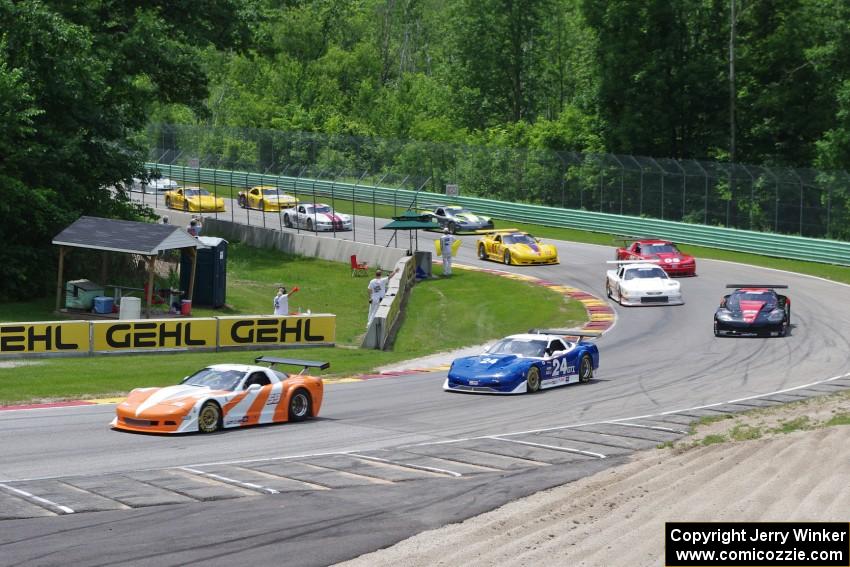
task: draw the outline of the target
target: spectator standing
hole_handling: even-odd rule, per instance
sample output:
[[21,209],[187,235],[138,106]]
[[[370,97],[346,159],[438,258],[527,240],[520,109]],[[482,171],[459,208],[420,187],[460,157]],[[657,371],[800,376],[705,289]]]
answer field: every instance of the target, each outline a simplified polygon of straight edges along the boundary
[[452,247],[456,240],[456,239],[450,232],[449,228],[443,228],[443,235],[440,239],[441,253],[443,261],[443,276],[451,276]]
[[386,294],[389,280],[398,272],[398,267],[388,276],[382,278],[382,269],[376,269],[375,276],[368,284],[367,289],[367,296],[369,300],[369,310],[367,324],[367,329],[370,324],[382,300]]
[[197,221],[194,219],[192,219],[189,224],[189,225],[186,230],[191,236],[195,237],[199,236],[199,232],[197,226]]
[[196,236],[200,236],[203,228],[202,219],[200,216],[193,216],[193,218],[196,224],[196,232],[197,232]]
[[292,288],[291,292],[287,293],[286,288],[281,286],[278,290],[277,294],[274,298],[273,302],[274,310],[274,315],[281,316],[289,315],[289,296],[290,296],[300,290],[296,285]]

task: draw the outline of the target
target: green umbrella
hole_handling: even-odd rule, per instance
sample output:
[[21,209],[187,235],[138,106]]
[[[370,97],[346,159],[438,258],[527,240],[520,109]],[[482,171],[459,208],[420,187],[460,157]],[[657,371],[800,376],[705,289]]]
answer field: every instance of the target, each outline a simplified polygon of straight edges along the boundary
[[[441,228],[439,224],[433,221],[433,217],[428,213],[424,214],[408,209],[402,215],[393,217],[393,221],[382,227],[382,229],[395,230],[417,231],[420,229],[433,230],[437,230]],[[415,233],[416,241],[416,250],[418,250],[418,232]],[[398,236],[396,231],[394,237]]]

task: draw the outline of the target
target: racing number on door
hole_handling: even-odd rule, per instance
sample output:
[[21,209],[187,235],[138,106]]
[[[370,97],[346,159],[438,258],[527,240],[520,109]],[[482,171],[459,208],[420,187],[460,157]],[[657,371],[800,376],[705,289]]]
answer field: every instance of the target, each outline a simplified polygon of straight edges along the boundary
[[569,361],[565,356],[565,358],[553,360],[552,376],[565,375],[570,375],[575,373],[575,366],[569,365]]

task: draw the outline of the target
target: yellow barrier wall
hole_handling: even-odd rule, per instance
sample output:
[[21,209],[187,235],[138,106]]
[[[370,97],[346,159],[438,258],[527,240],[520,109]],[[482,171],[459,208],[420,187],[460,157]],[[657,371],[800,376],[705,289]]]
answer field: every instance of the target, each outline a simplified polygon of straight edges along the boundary
[[93,352],[99,352],[174,349],[186,350],[193,349],[214,349],[217,345],[217,322],[215,318],[195,318],[191,319],[162,319],[140,320],[92,321]]
[[59,354],[88,354],[90,350],[90,323],[86,321],[58,321],[54,322],[38,322],[4,323],[0,324],[0,355],[18,355],[54,353]]
[[335,314],[316,314],[307,316],[265,316],[252,318],[244,317],[219,317],[219,346],[224,347],[244,346],[327,345],[333,344],[335,340]]
[[0,323],[0,357],[24,357],[34,355],[89,355],[94,353],[147,352],[201,349],[213,350],[225,347],[275,347],[316,345],[329,346],[334,345],[336,316],[332,314],[310,314],[312,315],[279,317],[269,316],[245,317],[178,318],[139,320],[112,320]]

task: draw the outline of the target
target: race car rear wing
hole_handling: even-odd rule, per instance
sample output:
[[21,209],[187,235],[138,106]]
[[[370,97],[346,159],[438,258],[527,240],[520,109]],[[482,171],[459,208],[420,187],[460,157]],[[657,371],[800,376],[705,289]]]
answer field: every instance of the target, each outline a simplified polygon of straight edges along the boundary
[[661,238],[646,236],[633,236],[629,237],[620,235],[613,237],[614,242],[624,242],[624,244],[639,241],[643,241],[672,242],[671,240],[665,238]]
[[474,233],[479,234],[493,234],[508,233],[525,232],[515,228],[504,228],[502,229],[483,229],[475,230]]
[[579,341],[580,341],[586,338],[598,338],[603,333],[597,330],[579,329],[535,329],[537,328],[528,330],[528,334],[545,334],[556,335],[566,337],[577,337]]
[[266,356],[262,356],[255,359],[255,363],[268,363],[272,369],[276,364],[284,364],[296,366],[302,366],[303,368],[299,374],[302,374],[310,368],[318,368],[324,370],[330,367],[330,362],[324,362],[296,359],[271,357]]
[[616,264],[620,265],[625,264],[655,263],[660,263],[660,259],[645,259],[641,260],[610,260],[605,262],[611,264]]
[[732,288],[741,289],[739,288],[750,289],[764,288],[769,289],[787,289],[789,285],[781,284],[727,284],[725,288]]

